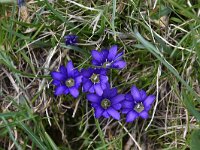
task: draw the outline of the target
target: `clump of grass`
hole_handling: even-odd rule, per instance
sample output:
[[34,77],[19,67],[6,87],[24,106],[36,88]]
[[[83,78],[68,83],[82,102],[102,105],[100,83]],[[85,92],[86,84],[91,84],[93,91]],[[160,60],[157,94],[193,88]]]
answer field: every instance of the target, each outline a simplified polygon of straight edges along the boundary
[[[190,148],[190,140],[193,129],[198,129],[200,117],[199,112],[199,61],[200,56],[199,47],[199,5],[193,1],[148,1],[142,2],[138,0],[134,1],[87,1],[53,1],[28,1],[22,9],[10,1],[3,1],[0,5],[0,108],[0,138],[0,149],[127,149],[185,149]],[[54,97],[53,88],[49,74],[51,70],[55,69],[72,59],[79,69],[90,66],[90,60],[89,56],[90,50],[109,47],[116,43],[121,49],[125,50],[125,58],[128,67],[119,72],[113,71],[110,79],[113,87],[117,86],[120,92],[128,92],[133,84],[148,91],[148,93],[154,93],[157,97],[150,118],[144,121],[140,119],[128,125],[123,119],[118,122],[111,119],[102,119],[96,120],[93,116],[93,111],[87,102],[84,93],[76,100],[69,96]],[[78,48],[74,46],[65,46],[63,37],[70,32],[79,36]]]

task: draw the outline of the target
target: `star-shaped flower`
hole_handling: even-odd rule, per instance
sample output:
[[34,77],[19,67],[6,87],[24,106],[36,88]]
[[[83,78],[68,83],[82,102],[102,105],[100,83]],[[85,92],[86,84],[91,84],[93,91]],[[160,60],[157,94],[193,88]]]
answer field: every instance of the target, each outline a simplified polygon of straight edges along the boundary
[[78,37],[79,36],[73,35],[68,35],[64,37],[65,41],[65,44],[68,45],[75,45],[77,43]]
[[122,59],[123,53],[124,52],[118,53],[117,52],[117,45],[112,46],[109,50],[105,49],[104,49],[100,52],[96,50],[92,50],[91,52],[92,56],[92,64],[96,66],[104,66],[102,67],[107,68],[122,69],[126,66],[126,62]]
[[121,103],[119,103],[125,99],[125,98],[124,94],[119,94],[117,93],[117,89],[115,88],[110,89],[108,86],[103,92],[102,96],[100,96],[96,94],[88,94],[87,96],[87,100],[91,102],[91,106],[94,108],[95,112],[95,118],[100,118],[102,116],[106,118],[109,118],[111,115],[114,119],[118,120],[120,119],[120,115],[119,111],[121,108]]
[[83,92],[87,92],[94,93],[96,92],[100,97],[103,93],[103,91],[106,87],[108,83],[107,70],[103,68],[90,68],[86,69],[82,69],[81,74],[82,72],[83,80]]
[[78,69],[74,69],[74,67],[72,61],[69,61],[67,65],[66,66],[62,66],[59,68],[59,72],[53,71],[51,73],[51,77],[53,78],[52,85],[53,83],[56,87],[54,94],[57,96],[59,95],[66,94],[70,93],[74,98],[78,97],[79,93],[79,90],[78,90],[82,82],[82,76]]
[[122,113],[127,114],[126,118],[126,122],[131,122],[138,118],[139,117],[144,118],[142,119],[147,119],[149,115],[148,116],[148,112],[151,108],[151,106],[155,99],[155,97],[156,96],[152,95],[147,96],[146,92],[143,90],[139,90],[136,86],[132,86],[131,91],[131,93],[126,94],[125,99],[125,101],[121,102],[122,106]]

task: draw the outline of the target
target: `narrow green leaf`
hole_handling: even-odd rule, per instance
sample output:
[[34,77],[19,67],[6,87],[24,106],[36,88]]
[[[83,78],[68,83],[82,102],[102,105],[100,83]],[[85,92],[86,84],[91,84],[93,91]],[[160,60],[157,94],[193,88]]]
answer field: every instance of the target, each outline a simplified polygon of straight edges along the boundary
[[199,150],[200,148],[200,129],[198,130],[194,130],[191,135],[190,145],[190,149],[193,150]]
[[19,124],[21,127],[28,135],[31,139],[33,143],[34,142],[36,145],[36,146],[43,150],[47,150],[46,146],[45,146],[38,136],[37,136],[31,131],[32,130],[28,128],[24,123],[20,122],[19,123]]

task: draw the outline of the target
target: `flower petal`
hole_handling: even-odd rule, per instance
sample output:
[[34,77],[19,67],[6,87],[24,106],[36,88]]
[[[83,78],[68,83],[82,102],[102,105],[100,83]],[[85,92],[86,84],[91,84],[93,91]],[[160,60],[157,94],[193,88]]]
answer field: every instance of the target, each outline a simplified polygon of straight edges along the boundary
[[114,68],[118,69],[122,69],[126,67],[126,62],[122,60],[118,61],[114,61],[116,62],[112,63],[111,67]]
[[133,109],[134,107],[134,102],[128,101],[124,100],[126,101],[122,101],[121,103],[123,108],[128,108]]
[[120,119],[120,115],[118,111],[117,111],[111,107],[110,106],[107,110],[108,114],[112,116],[114,119],[119,120]]
[[99,62],[99,63],[103,63],[102,62],[103,57],[101,53],[96,50],[92,50],[91,52],[92,58]]
[[132,111],[128,112],[128,113],[126,117],[126,122],[131,122],[138,118],[138,113],[135,112],[135,111]]
[[140,91],[141,98],[142,100],[146,99],[147,95],[145,91],[143,90]]
[[133,97],[131,93],[129,93],[125,95],[125,99],[128,101],[134,102]]
[[105,88],[104,91],[103,96],[108,98],[112,98],[116,96],[117,94],[117,89],[115,88],[110,89],[110,85],[107,84],[106,90]]
[[104,110],[103,114],[102,114],[105,118],[109,118],[110,116],[107,111],[108,110]]
[[67,75],[67,70],[65,66],[60,66],[59,71],[63,74]]
[[79,88],[80,84],[81,86],[82,80],[82,76],[77,76],[75,79],[75,84],[76,88]]
[[53,85],[58,86],[61,84],[59,80],[53,80],[52,83]]
[[108,59],[110,62],[113,61],[117,53],[117,45],[112,46],[109,50]]
[[106,83],[107,81],[108,83],[108,76],[100,75],[100,82]]
[[116,110],[120,110],[122,106],[120,103],[116,104],[111,106]]
[[104,110],[105,109],[103,109],[100,107],[96,107],[95,110],[95,118],[100,118],[101,117]]
[[116,104],[124,100],[125,99],[125,95],[124,94],[120,94],[116,96],[111,99],[112,105]]
[[70,87],[69,90],[70,94],[75,98],[77,98],[79,94],[79,92],[77,88],[75,87]]
[[99,62],[95,59],[93,59],[92,62],[93,65],[96,66],[101,66],[101,63]]
[[149,110],[151,107],[151,105],[154,101],[156,97],[153,95],[149,95],[144,101],[143,103],[144,107],[145,110]]
[[123,113],[121,114],[126,114],[131,111],[132,111],[132,109],[126,108],[122,108],[121,112]]
[[73,72],[74,67],[72,61],[70,60],[67,64],[66,69],[67,67],[67,72],[69,77],[73,77],[74,71]]
[[93,84],[89,79],[88,81],[83,84],[83,90],[84,92],[88,92],[91,87]]
[[89,78],[93,73],[93,69],[91,68],[87,68],[89,69],[83,69],[82,68],[81,73],[84,77]]
[[109,52],[107,49],[103,49],[102,51],[101,49],[102,56],[103,54],[103,59],[106,60],[108,56]]
[[94,93],[95,92],[94,85],[92,85],[89,90],[90,93]]
[[141,98],[139,89],[135,86],[132,86],[131,90],[131,94],[132,94],[134,100],[138,102],[141,102]]
[[95,94],[87,94],[87,100],[93,103],[99,103],[101,101],[101,97]]
[[63,74],[62,73],[53,71],[52,73],[51,71],[51,74],[52,78],[56,80],[60,80],[61,81],[66,79],[66,76]]
[[57,96],[64,94],[64,91],[68,88],[65,86],[59,86],[55,89],[55,93],[53,93]]
[[69,88],[66,88],[64,92],[64,93],[66,96],[69,92]]
[[149,116],[147,111],[141,111],[143,112],[139,113],[139,116],[143,118],[143,119],[147,119],[148,117]]
[[103,94],[103,91],[101,86],[100,83],[98,83],[94,85],[95,92],[100,96]]

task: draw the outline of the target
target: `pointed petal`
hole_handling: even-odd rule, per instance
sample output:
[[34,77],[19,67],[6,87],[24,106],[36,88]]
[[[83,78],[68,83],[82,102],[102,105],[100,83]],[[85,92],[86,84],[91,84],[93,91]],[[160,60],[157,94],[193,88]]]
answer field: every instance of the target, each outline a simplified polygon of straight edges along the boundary
[[91,52],[92,58],[99,62],[100,63],[102,63],[102,59],[103,57],[101,53],[96,50],[92,50]]
[[94,93],[95,92],[94,85],[92,85],[89,90],[90,93]]
[[103,91],[101,86],[100,83],[98,83],[94,85],[95,92],[100,96],[103,94]]
[[101,101],[101,97],[95,94],[87,94],[87,100],[93,103],[99,103]]
[[130,111],[127,115],[126,118],[126,122],[131,122],[138,118],[138,114],[134,111]]
[[96,66],[101,66],[102,64],[95,59],[93,59],[92,62],[93,65]]
[[116,110],[120,110],[122,106],[120,103],[116,104],[111,106]]
[[120,119],[120,115],[118,111],[117,111],[111,107],[107,109],[108,114],[112,116],[114,119],[119,120]]
[[123,108],[128,108],[133,109],[134,107],[134,103],[129,101],[122,101],[121,103]]
[[101,117],[104,110],[100,107],[96,107],[95,110],[95,118],[100,118]]
[[121,52],[117,54],[114,61],[116,61],[121,60],[124,53],[125,52]]
[[107,59],[109,52],[107,49],[104,49],[100,52],[102,52],[103,58],[105,61]]
[[58,86],[61,84],[59,80],[53,80],[52,83],[53,85]]
[[75,84],[76,88],[79,88],[80,84],[81,86],[82,80],[82,76],[77,76],[75,79]]
[[51,75],[53,79],[61,81],[66,79],[66,76],[63,74],[62,73],[53,71],[52,73],[51,71]]
[[124,100],[125,99],[125,95],[124,94],[120,94],[116,96],[111,99],[112,105],[116,104]]
[[121,112],[123,113],[121,114],[126,114],[131,111],[132,111],[132,109],[124,108],[122,108]]
[[108,61],[111,61],[109,62],[113,61],[117,53],[117,45],[112,46],[109,50],[108,59]]
[[59,71],[63,74],[67,75],[67,70],[65,66],[60,66]]
[[116,62],[112,63],[111,67],[114,68],[118,69],[122,69],[126,67],[126,62],[122,60],[118,61],[114,61]]
[[82,68],[81,73],[84,77],[88,78],[92,75],[93,71],[91,68],[87,68],[89,69],[83,69]]
[[69,90],[70,94],[75,98],[77,98],[79,94],[79,92],[77,88],[75,87],[70,87]]
[[103,96],[108,98],[112,98],[116,96],[117,96],[117,89],[115,88],[110,89],[110,88],[108,85],[105,90],[104,88],[104,91]]
[[107,81],[108,83],[108,76],[100,75],[100,82],[106,83]]
[[149,116],[147,111],[143,111],[138,115],[144,119],[147,119],[148,117]]
[[147,95],[145,91],[143,90],[140,91],[141,98],[142,100],[146,99]]
[[88,81],[83,84],[83,90],[84,92],[88,92],[91,87],[93,84],[89,79]]
[[156,97],[153,95],[149,95],[144,101],[143,103],[145,110],[149,110],[151,107],[151,105],[154,101]]
[[141,98],[139,89],[135,86],[132,86],[131,90],[131,94],[132,94],[134,100],[138,102],[141,102]]
[[55,93],[53,93],[57,96],[64,94],[64,91],[68,88],[65,86],[60,86],[55,89]]
[[69,92],[69,88],[66,88],[64,92],[64,93],[66,96]]
[[134,102],[133,97],[131,93],[129,93],[125,95],[125,99],[128,101]]
[[70,60],[67,64],[66,69],[67,67],[67,72],[69,77],[73,77],[74,72],[73,71],[74,67],[72,61]]
[[103,114],[102,114],[105,118],[109,118],[110,116],[107,111],[108,110],[104,110]]

